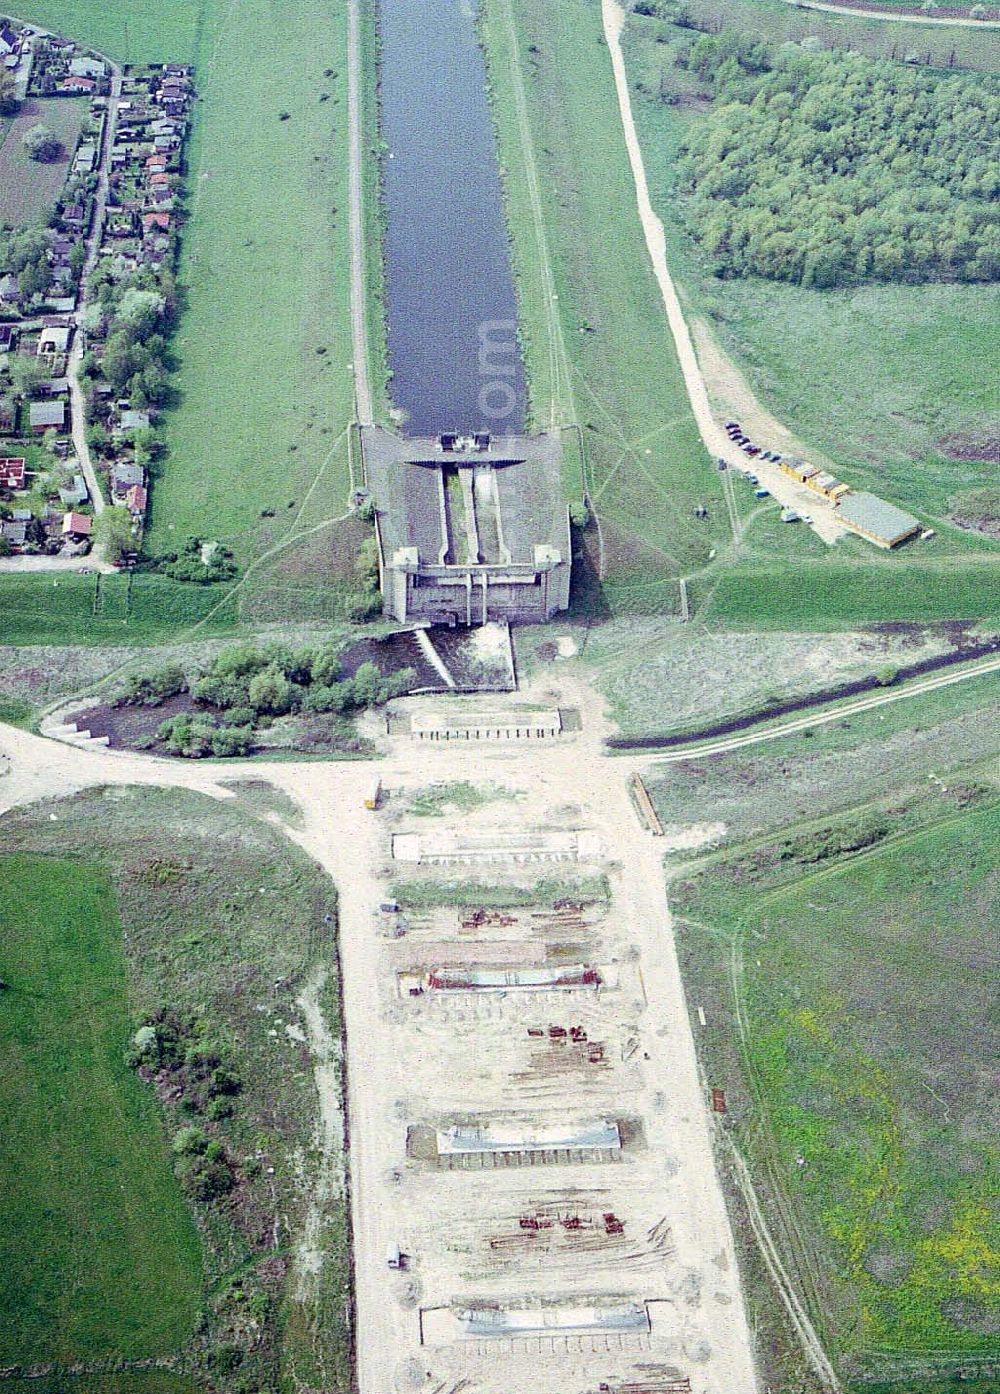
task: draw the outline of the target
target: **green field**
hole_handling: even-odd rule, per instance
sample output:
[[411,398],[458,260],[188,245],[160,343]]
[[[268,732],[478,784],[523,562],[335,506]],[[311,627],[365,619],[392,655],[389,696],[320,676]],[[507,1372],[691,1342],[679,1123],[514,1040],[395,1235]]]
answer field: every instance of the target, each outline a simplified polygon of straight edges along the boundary
[[[223,537],[245,563],[286,536],[291,525],[312,523],[344,513],[349,489],[345,430],[352,416],[346,190],[345,7],[312,0],[284,9],[277,24],[272,5],[256,0],[238,7],[216,4],[211,53],[203,47],[197,78],[203,98],[189,156],[190,216],[184,234],[180,273],[188,305],[177,336],[180,405],[166,417],[169,457],[154,488],[147,550],[154,552],[191,533]],[[267,61],[261,61],[260,35],[267,31]]]
[[[238,788],[226,803],[177,791],[115,788],[13,810],[3,820],[3,846],[18,874],[3,877],[3,909],[19,934],[17,959],[7,931],[0,971],[12,990],[2,993],[0,1025],[37,1072],[32,1080],[4,1037],[3,1112],[16,1100],[23,1120],[4,1134],[3,1163],[14,1184],[3,1190],[4,1307],[18,1316],[17,1350],[0,1338],[2,1360],[132,1359],[161,1352],[176,1359],[185,1377],[129,1370],[91,1387],[119,1394],[185,1394],[196,1384],[227,1394],[290,1388],[346,1392],[350,1384],[349,1229],[343,1193],[327,1189],[341,1157],[319,1146],[315,1065],[307,1039],[292,1047],[281,1026],[301,1019],[296,999],[306,989],[313,995],[334,1038],[339,1037],[335,889],[315,864],[264,819],[261,799]],[[124,1056],[135,1028],[165,1009],[187,1025],[180,1060],[209,1048],[238,1081],[228,1108],[216,1115],[186,1073],[172,1072],[162,1090],[125,1071]],[[237,1171],[239,1184],[223,1201],[182,1200],[163,1141],[191,1124],[203,1129]],[[294,1260],[306,1224],[322,1243],[323,1266],[303,1285]],[[122,1145],[126,1106],[136,1109],[137,1125]],[[101,1067],[120,1092],[98,1092]],[[175,1226],[190,1250],[169,1251]],[[38,905],[43,894],[47,915],[39,925]],[[141,1209],[130,1198],[144,1184]],[[188,1206],[197,1216],[200,1251]]]
[[[998,1175],[986,1061],[990,1052],[1000,814],[997,804],[957,813],[954,804],[922,827],[893,826],[894,810],[860,815],[824,831],[788,829],[782,842],[716,860],[701,876],[676,884],[674,899],[689,999],[704,1004],[710,1027],[696,1032],[709,1081],[726,1085],[730,1106],[727,1124],[755,1167],[800,1293],[844,1375],[909,1373],[942,1371],[997,1355],[1000,1241],[994,1206]],[[841,855],[870,823],[881,826],[871,850]]]
[[[89,112],[89,104],[80,98],[48,98],[27,100],[9,125],[0,145],[0,223],[16,229],[45,224],[66,180],[81,127]],[[24,134],[38,123],[47,126],[60,141],[62,149],[57,159],[51,162],[35,161],[28,156],[23,144]]]
[[156,0],[155,5],[146,0],[115,0],[111,5],[105,0],[25,0],[18,8],[19,16],[106,53],[119,62],[197,62],[205,53],[203,45],[211,40],[216,13],[225,7],[217,0]]
[[0,1356],[4,1364],[122,1357],[129,1360],[168,1353],[187,1340],[193,1328],[200,1298],[201,1248],[188,1210],[173,1176],[154,1097],[125,1067],[123,1053],[129,1037],[130,1012],[114,887],[104,871],[87,863],[34,856],[3,858],[0,934],[3,943],[2,972],[7,985],[0,1014],[1,1092],[3,1099],[3,1218],[0,1224],[0,1300],[5,1314]]

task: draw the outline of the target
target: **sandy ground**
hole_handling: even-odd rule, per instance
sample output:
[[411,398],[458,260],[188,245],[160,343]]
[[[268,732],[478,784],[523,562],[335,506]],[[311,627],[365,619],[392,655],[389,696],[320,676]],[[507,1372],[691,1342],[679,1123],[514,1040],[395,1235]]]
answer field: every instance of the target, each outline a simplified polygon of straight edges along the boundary
[[[394,945],[381,930],[377,906],[392,875],[388,819],[361,807],[374,763],[255,765],[254,775],[284,789],[303,811],[302,828],[285,830],[323,865],[339,887],[344,1009],[348,1043],[347,1082],[361,1394],[456,1388],[490,1394],[584,1394],[601,1378],[626,1378],[644,1364],[688,1374],[696,1394],[751,1394],[757,1387],[731,1235],[713,1160],[708,1119],[671,936],[659,847],[639,827],[625,789],[630,766],[601,757],[601,699],[577,685],[568,663],[529,696],[582,711],[583,730],[546,746],[428,750],[404,735],[383,739],[378,772],[396,805],[430,778],[513,784],[519,800],[485,806],[472,816],[477,828],[584,827],[596,834],[601,854],[582,869],[606,871],[614,894],[606,917],[574,948],[606,966],[608,987],[592,1000],[519,1003],[508,996],[425,1013],[399,998]],[[620,1165],[530,1168],[468,1176],[406,1160],[406,1124],[438,1122],[455,1112],[543,1121],[628,1116],[637,1134]],[[541,1350],[494,1341],[421,1345],[422,1312],[433,1330],[434,1310],[467,1298],[536,1304],[540,1298],[615,1299],[652,1303],[652,1333],[617,1343],[583,1337],[554,1340]],[[79,750],[0,726],[0,751],[10,763],[0,782],[0,809],[99,783],[177,785],[229,798],[233,765],[183,764],[116,752]],[[487,1242],[532,1207],[563,1204],[593,1220],[612,1210],[624,1220],[629,1245],[602,1241],[595,1253],[575,1257],[562,1241],[551,1254],[507,1252],[495,1263]],[[527,1017],[557,1020],[583,1015],[609,1062],[593,1077],[571,1071],[557,1090],[531,1063]],[[321,1133],[332,1152],[339,1146],[339,1097],[333,1047],[313,1010],[306,1013],[307,1033],[321,1063]],[[405,1276],[386,1270],[389,1242],[411,1247],[415,1265]],[[309,1234],[299,1252],[299,1281],[308,1282],[320,1257]],[[565,867],[542,864],[537,875],[559,874]],[[435,921],[425,932],[438,938],[448,930]]]
[[[637,206],[652,264],[660,289],[692,409],[702,441],[712,457],[725,460],[732,468],[749,468],[782,505],[809,517],[814,531],[827,543],[835,542],[845,533],[828,501],[785,476],[774,463],[755,459],[751,462],[729,439],[722,424],[714,415],[702,371],[667,264],[664,228],[651,205],[641,149],[633,119],[627,76],[619,37],[627,14],[615,0],[602,0],[603,25],[612,63],[625,140],[635,182]],[[767,438],[756,442],[767,449]]]

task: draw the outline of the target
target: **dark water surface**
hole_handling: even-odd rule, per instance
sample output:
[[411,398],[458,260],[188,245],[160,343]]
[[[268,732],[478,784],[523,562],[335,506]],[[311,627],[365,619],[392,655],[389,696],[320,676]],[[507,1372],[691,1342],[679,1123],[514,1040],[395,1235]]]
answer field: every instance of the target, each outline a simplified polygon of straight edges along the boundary
[[516,334],[517,310],[502,203],[495,135],[487,97],[485,61],[476,37],[474,4],[467,0],[380,0],[382,134],[388,149],[384,161],[387,222],[386,255],[391,395],[407,434],[482,430],[516,433],[524,429],[525,380]]

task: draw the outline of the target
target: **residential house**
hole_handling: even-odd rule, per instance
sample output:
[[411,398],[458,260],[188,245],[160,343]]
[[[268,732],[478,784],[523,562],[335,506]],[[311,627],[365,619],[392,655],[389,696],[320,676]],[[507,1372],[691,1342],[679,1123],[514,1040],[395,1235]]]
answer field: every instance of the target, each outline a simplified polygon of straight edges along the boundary
[[10,305],[18,305],[23,298],[21,294],[17,277],[12,273],[0,278],[0,301]]
[[72,486],[59,489],[59,497],[64,506],[71,508],[86,501],[88,497],[88,490],[82,475],[73,475]]
[[61,220],[65,226],[75,229],[82,229],[84,221],[85,213],[84,207],[79,204],[73,204],[65,207],[61,215]]
[[68,352],[72,331],[71,326],[62,325],[43,326],[39,338],[37,352],[38,356],[64,354]]
[[50,429],[63,430],[65,426],[65,418],[66,404],[65,399],[53,399],[55,400],[31,402],[29,406],[29,420],[30,428],[33,433],[40,434]]
[[99,79],[103,78],[106,74],[106,66],[104,62],[91,57],[81,56],[70,60],[69,71],[72,76]]
[[71,511],[64,514],[61,531],[63,535],[77,541],[92,536],[93,520],[91,516]]
[[124,409],[120,414],[118,425],[113,434],[122,435],[149,429],[151,422],[150,412],[143,410]]
[[0,536],[13,546],[23,546],[26,541],[27,529],[25,522],[3,521],[0,525]]
[[68,76],[59,83],[59,91],[72,95],[93,93],[96,89],[96,82],[92,79],[80,76]]
[[26,474],[26,463],[25,458],[0,458],[0,486],[10,490],[20,490],[25,488]]
[[126,496],[131,488],[144,485],[145,477],[143,467],[131,461],[117,460],[111,465],[110,478],[112,492],[117,496]]
[[172,221],[170,212],[150,212],[143,215],[142,222],[144,231],[148,233],[158,229],[165,232],[170,230]]
[[21,41],[19,36],[9,25],[5,24],[0,28],[0,54],[6,55],[18,52],[21,46]]
[[97,148],[92,144],[84,144],[79,147],[74,158],[73,169],[73,174],[88,174],[92,172],[97,160]]

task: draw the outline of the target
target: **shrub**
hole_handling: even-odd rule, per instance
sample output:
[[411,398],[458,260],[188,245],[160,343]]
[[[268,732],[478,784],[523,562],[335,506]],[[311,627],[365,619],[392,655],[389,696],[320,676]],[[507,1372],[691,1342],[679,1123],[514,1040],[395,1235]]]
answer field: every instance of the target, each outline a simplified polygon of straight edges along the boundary
[[62,147],[60,142],[54,133],[42,123],[31,127],[23,136],[23,143],[26,150],[31,159],[42,162],[51,162],[57,158]]
[[205,1111],[208,1118],[213,1121],[220,1121],[232,1117],[235,1112],[235,1105],[231,1097],[217,1096],[210,1100]]
[[178,1156],[195,1156],[204,1154],[209,1144],[205,1133],[199,1128],[195,1126],[189,1126],[179,1130],[174,1136],[172,1147],[174,1154]]
[[570,504],[569,511],[570,522],[574,527],[582,529],[586,527],[590,520],[590,513],[585,500],[577,500]]

